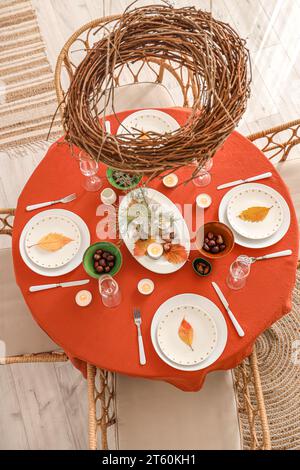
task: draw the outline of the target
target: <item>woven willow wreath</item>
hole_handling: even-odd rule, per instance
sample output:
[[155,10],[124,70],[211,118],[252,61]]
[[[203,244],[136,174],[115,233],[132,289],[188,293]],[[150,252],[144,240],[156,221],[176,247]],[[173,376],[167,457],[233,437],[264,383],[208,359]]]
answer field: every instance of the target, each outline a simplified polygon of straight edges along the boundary
[[[101,161],[110,167],[132,173],[142,172],[155,175],[190,163],[196,159],[198,163],[198,171],[204,164],[208,158],[212,157],[238,123],[245,110],[247,100],[250,92],[249,88],[250,80],[248,71],[249,55],[244,42],[229,25],[213,19],[210,13],[190,8],[175,9],[167,6],[148,6],[125,12],[115,24],[106,23],[98,31],[103,33],[103,38],[92,47],[76,70],[65,100],[64,125],[68,142],[76,145],[87,152],[95,159]],[[113,100],[116,74],[124,64],[138,63],[138,61],[160,63],[166,63],[176,69],[186,70],[192,83],[193,93],[192,113],[185,126],[173,132],[164,135],[151,133],[146,140],[139,133],[114,136],[105,132],[101,122],[106,114],[106,106],[100,106],[99,103]]]

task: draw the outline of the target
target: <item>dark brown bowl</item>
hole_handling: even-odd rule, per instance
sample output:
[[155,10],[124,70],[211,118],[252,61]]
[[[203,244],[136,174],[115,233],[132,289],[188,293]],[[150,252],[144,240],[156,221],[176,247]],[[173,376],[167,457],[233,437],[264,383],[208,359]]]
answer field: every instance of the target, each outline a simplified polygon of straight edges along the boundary
[[[234,237],[233,233],[229,227],[221,222],[213,221],[214,222],[209,222],[200,227],[197,233],[196,238],[196,245],[201,255],[201,256],[212,259],[217,259],[222,258],[229,254],[233,250],[234,244]],[[222,252],[217,253],[213,253],[206,251],[203,247],[204,239],[210,231],[217,235],[221,235],[223,237],[226,247]]]
[[[207,260],[203,258],[198,257],[194,259],[192,265],[193,263],[193,268],[196,274],[202,277],[207,277],[210,273],[211,275],[212,267],[211,263]],[[202,273],[198,270],[197,266],[200,262],[201,263],[207,267],[209,268],[209,270],[206,274]]]

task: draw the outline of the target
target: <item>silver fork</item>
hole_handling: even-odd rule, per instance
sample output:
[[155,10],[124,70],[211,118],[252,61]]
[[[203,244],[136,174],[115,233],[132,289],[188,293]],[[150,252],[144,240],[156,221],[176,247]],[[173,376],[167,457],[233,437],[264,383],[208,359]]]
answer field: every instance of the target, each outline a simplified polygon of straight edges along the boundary
[[76,199],[77,196],[76,193],[71,194],[61,199],[57,200],[40,203],[34,205],[30,205],[26,207],[27,212],[28,211],[31,211],[45,207],[55,204],[60,203],[68,203]]
[[146,360],[143,342],[141,328],[142,321],[141,316],[140,310],[136,308],[134,308],[134,322],[137,328],[138,336],[139,356],[141,366],[146,364]]

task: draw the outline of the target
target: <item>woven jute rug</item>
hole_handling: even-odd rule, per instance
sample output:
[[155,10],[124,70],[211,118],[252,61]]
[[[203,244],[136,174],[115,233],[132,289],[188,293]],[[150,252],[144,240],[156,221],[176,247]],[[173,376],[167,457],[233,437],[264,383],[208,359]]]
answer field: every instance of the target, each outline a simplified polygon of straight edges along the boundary
[[[35,11],[30,0],[0,0],[0,152],[18,146],[46,140],[52,119],[57,107],[57,100],[54,87],[53,74],[45,52],[45,47],[40,32]],[[51,135],[52,139],[62,133],[58,114],[53,125]]]
[[[300,270],[298,270],[296,284],[293,296],[293,305],[291,313],[277,322],[262,335],[258,339],[256,343],[256,349],[263,392],[271,437],[272,449],[282,450],[295,449],[300,450]],[[250,436],[248,419],[246,413],[240,413],[240,420],[243,437],[243,445],[245,449],[250,448]],[[255,400],[253,390],[250,389],[251,401]],[[258,436],[262,434],[260,428],[256,429]]]

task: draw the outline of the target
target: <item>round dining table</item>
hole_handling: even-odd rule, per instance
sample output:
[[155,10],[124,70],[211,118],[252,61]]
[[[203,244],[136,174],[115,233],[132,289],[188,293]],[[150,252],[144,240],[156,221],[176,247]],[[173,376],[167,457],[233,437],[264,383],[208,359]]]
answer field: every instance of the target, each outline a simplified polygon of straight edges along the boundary
[[[213,260],[211,275],[202,278],[194,272],[191,260],[198,256],[197,250],[192,250],[187,263],[179,270],[170,274],[158,274],[147,271],[131,254],[122,243],[123,266],[115,277],[121,289],[122,301],[118,307],[108,308],[103,306],[97,280],[92,278],[85,288],[91,291],[93,299],[90,305],[84,308],[78,306],[74,300],[79,287],[60,288],[31,293],[29,286],[57,282],[64,282],[88,278],[81,263],[74,271],[57,278],[43,277],[29,269],[22,259],[19,249],[19,241],[23,228],[35,213],[26,211],[26,206],[38,202],[58,199],[75,192],[78,198],[65,205],[57,204],[54,208],[63,208],[78,214],[88,225],[92,243],[99,241],[97,226],[106,215],[102,209],[99,192],[87,192],[83,188],[78,162],[63,138],[53,144],[26,184],[19,198],[15,218],[13,234],[13,253],[16,281],[35,320],[46,333],[65,351],[75,366],[85,374],[87,362],[100,368],[132,376],[165,381],[185,391],[197,391],[202,387],[206,374],[211,371],[235,368],[250,353],[257,337],[281,317],[291,311],[291,297],[295,279],[298,251],[298,229],[295,212],[288,189],[272,164],[257,147],[235,130],[213,158],[212,182],[205,188],[196,187],[192,181],[167,189],[160,178],[153,179],[149,186],[163,193],[174,203],[191,205],[194,216],[196,209],[195,198],[201,192],[207,192],[212,198],[212,204],[204,213],[205,222],[217,220],[220,201],[228,190],[217,190],[217,185],[271,171],[272,177],[261,182],[278,191],[287,202],[291,215],[290,226],[285,236],[274,245],[263,249],[246,248],[235,244],[233,251],[224,258]],[[228,329],[228,337],[224,351],[216,361],[205,369],[190,372],[178,370],[165,363],[157,354],[151,342],[151,324],[153,316],[161,304],[171,297],[186,293],[192,293],[207,297],[217,305],[223,313]],[[227,288],[226,279],[231,263],[240,255],[257,256],[291,248],[293,255],[259,262],[252,265],[245,287],[237,291]],[[239,337],[212,286],[212,281],[216,281],[227,299],[231,308],[245,332],[244,337]],[[140,366],[136,328],[133,317],[133,308],[139,308],[142,316],[142,331],[147,362]],[[138,282],[144,278],[151,278],[155,285],[154,293],[144,297],[137,289]],[[189,117],[189,110],[174,108],[163,109],[178,121],[183,126]],[[116,133],[120,122],[133,111],[123,111],[116,116],[110,116],[111,132]],[[191,172],[190,166],[176,170],[180,183],[188,179]],[[100,163],[99,174],[103,179],[103,188],[110,186],[106,178],[106,166]]]

